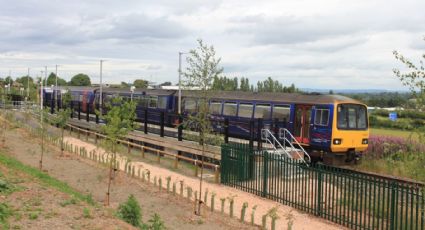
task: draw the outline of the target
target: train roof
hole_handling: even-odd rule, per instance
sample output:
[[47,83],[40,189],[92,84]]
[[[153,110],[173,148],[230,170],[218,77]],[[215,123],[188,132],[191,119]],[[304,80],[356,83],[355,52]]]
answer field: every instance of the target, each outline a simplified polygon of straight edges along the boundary
[[[262,101],[279,102],[283,102],[303,104],[326,104],[342,102],[349,103],[362,103],[356,100],[345,96],[339,95],[312,94],[292,93],[251,92],[232,91],[213,91],[210,96],[212,99],[225,100],[229,101],[233,100]],[[183,91],[182,95],[185,97],[199,97],[202,92],[196,91]]]
[[[174,95],[176,91],[174,90],[156,89],[138,89],[136,88],[133,93],[134,93],[134,95],[146,94],[147,95],[163,95],[167,96]],[[126,93],[130,94],[131,92],[129,88],[104,88],[101,90],[105,93]]]

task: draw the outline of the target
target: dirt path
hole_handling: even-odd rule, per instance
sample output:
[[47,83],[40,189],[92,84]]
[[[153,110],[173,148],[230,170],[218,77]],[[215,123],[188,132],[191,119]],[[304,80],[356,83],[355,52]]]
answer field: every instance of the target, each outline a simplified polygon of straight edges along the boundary
[[[151,217],[154,213],[158,213],[164,221],[167,229],[250,229],[255,227],[240,223],[235,219],[227,218],[217,213],[205,212],[208,216],[200,217],[194,215],[192,203],[178,196],[174,196],[160,191],[149,184],[143,183],[139,180],[130,177],[122,173],[118,173],[116,178],[113,183],[111,194],[111,207],[116,208],[118,204],[125,201],[130,194],[134,194],[142,206],[143,220],[145,221]],[[107,169],[95,163],[75,156],[71,156],[63,158],[59,157],[58,148],[49,148],[43,162],[44,168],[50,175],[63,181],[82,192],[91,193],[96,201],[103,202],[107,186]],[[6,141],[9,154],[25,164],[37,167],[40,153],[39,141],[30,137],[26,133],[19,129],[7,130]]]

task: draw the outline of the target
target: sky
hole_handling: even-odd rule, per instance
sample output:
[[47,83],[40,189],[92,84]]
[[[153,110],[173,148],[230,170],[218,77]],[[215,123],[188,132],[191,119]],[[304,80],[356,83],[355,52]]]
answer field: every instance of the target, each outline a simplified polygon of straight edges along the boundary
[[354,1],[332,0],[263,0],[218,1],[192,0],[128,0],[124,1],[108,0],[75,0],[71,1],[49,0],[0,0],[0,78],[10,74],[14,78],[26,75],[29,67],[31,76],[40,76],[46,65],[49,72],[53,72],[58,64],[58,75],[68,80],[77,73],[87,73],[95,84],[99,82],[100,60],[106,60],[103,64],[103,81],[109,83],[131,82],[140,78],[159,83],[170,81],[175,84],[178,80],[178,54],[196,48],[198,38],[215,48],[217,57],[221,57],[221,65],[224,69],[224,75],[231,77],[248,77],[251,83],[271,77],[287,85],[293,83],[300,88],[333,89],[373,89],[406,90],[392,72],[393,68],[405,69],[393,56],[392,51],[396,50],[417,62],[425,51],[425,0],[358,0]]

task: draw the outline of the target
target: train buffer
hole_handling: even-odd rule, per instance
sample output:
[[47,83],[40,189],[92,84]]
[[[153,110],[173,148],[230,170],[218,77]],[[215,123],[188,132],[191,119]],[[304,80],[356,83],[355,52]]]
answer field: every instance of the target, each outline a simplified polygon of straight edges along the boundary
[[291,133],[285,128],[279,129],[278,138],[268,129],[261,129],[261,136],[262,140],[268,143],[272,148],[267,152],[275,154],[283,155],[289,158],[297,160],[306,164],[310,163],[311,159],[309,155]]

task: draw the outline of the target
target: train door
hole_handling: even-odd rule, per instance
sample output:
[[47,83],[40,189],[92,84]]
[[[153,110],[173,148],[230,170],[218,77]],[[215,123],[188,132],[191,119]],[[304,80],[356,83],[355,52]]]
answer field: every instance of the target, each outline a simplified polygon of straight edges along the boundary
[[294,135],[295,139],[301,143],[309,144],[310,134],[310,122],[311,118],[312,108],[310,105],[296,105],[295,108],[294,133]]

